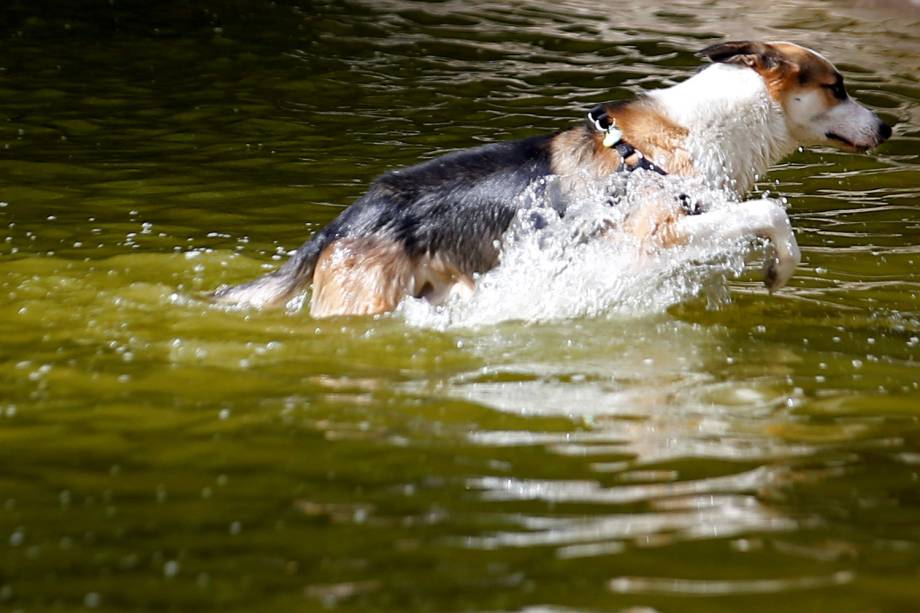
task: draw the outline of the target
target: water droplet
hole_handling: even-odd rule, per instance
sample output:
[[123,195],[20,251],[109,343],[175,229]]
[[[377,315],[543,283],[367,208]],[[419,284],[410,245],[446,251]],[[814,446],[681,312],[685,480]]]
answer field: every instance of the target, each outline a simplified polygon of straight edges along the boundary
[[11,546],[15,547],[21,545],[24,540],[25,536],[21,529],[19,529],[12,533],[9,538],[9,542]]
[[174,560],[170,560],[164,563],[163,572],[165,577],[170,578],[175,577],[179,573],[180,567],[178,562]]

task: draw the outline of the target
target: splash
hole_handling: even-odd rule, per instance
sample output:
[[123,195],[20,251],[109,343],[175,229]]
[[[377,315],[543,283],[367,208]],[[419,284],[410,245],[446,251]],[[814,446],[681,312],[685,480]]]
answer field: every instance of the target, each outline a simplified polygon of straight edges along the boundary
[[558,176],[540,182],[522,195],[521,208],[502,241],[499,267],[479,276],[473,297],[435,306],[423,300],[407,298],[397,310],[409,324],[440,329],[489,325],[510,320],[541,322],[583,317],[619,318],[660,313],[672,305],[704,295],[712,306],[729,301],[727,280],[740,274],[751,251],[750,240],[690,247],[656,248],[641,244],[621,229],[625,218],[641,204],[641,195],[650,191],[675,198],[687,193],[707,211],[738,202],[725,192],[709,189],[696,181],[641,171],[623,177],[615,176],[602,184],[585,180],[565,188],[568,200],[577,204],[567,206],[563,217],[554,206],[563,187]]

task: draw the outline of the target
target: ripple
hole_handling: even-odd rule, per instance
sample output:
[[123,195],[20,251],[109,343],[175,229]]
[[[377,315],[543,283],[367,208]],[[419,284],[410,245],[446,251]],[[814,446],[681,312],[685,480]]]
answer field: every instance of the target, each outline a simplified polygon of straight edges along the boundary
[[848,571],[839,571],[831,575],[795,577],[772,579],[736,580],[696,580],[669,578],[635,577],[619,577],[611,580],[607,586],[613,592],[627,594],[668,594],[686,596],[721,596],[745,594],[768,594],[811,589],[816,589],[849,584],[855,579],[855,573]]
[[481,477],[467,481],[469,487],[483,491],[482,496],[488,500],[538,500],[556,503],[588,502],[592,503],[623,504],[647,501],[661,498],[729,492],[754,491],[776,479],[779,474],[774,470],[763,467],[734,475],[690,481],[680,481],[664,484],[650,484],[605,488],[592,481],[565,481],[531,480],[497,477]]

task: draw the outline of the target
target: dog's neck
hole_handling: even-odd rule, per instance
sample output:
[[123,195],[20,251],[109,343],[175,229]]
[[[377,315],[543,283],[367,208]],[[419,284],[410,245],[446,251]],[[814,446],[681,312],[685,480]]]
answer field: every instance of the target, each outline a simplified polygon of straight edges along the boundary
[[693,170],[715,187],[728,189],[740,196],[745,195],[770,167],[795,150],[797,144],[789,133],[781,106],[771,98],[762,77],[752,69],[724,64],[714,64],[687,80],[670,88],[649,92],[648,96],[663,115],[689,131],[684,146],[692,159]]

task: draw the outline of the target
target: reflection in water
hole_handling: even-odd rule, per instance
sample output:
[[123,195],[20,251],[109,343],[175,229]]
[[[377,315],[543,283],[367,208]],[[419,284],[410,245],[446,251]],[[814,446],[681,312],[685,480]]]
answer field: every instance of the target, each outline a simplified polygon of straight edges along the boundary
[[[603,488],[592,482],[540,482],[495,478],[476,479],[470,482],[468,486],[484,491],[485,500],[537,500],[555,503],[589,503],[608,506],[648,502],[650,511],[642,514],[620,513],[608,515],[597,514],[589,518],[520,518],[521,532],[506,532],[486,537],[468,539],[468,546],[492,548],[511,546],[567,545],[584,542],[609,544],[609,541],[627,541],[648,546],[666,546],[676,541],[689,539],[728,538],[749,532],[763,532],[793,530],[798,527],[796,521],[777,516],[753,496],[727,492],[756,492],[776,478],[763,468],[726,477],[690,481]],[[592,556],[593,550],[567,548],[556,552],[565,557],[575,557],[577,550]]]
[[854,578],[853,572],[841,571],[829,576],[821,577],[798,577],[772,580],[766,579],[757,580],[715,581],[702,581],[629,577],[616,578],[609,583],[609,587],[612,591],[622,593],[670,593],[688,595],[712,596],[734,594],[752,594],[775,593],[840,585],[850,583]]
[[[507,365],[491,365],[476,373],[456,377],[445,390],[448,394],[523,416],[561,415],[588,425],[589,429],[566,433],[476,430],[468,435],[472,443],[489,447],[543,447],[552,455],[585,459],[595,478],[588,480],[521,479],[509,476],[475,477],[466,483],[488,501],[540,501],[554,505],[590,504],[599,507],[592,515],[554,518],[526,515],[510,520],[518,529],[466,540],[467,547],[491,548],[553,545],[560,558],[607,555],[631,542],[646,547],[664,547],[680,541],[797,530],[800,522],[761,500],[767,490],[781,486],[786,469],[757,464],[813,453],[813,448],[773,437],[768,430],[782,421],[782,410],[792,399],[768,382],[748,386],[724,385],[709,374],[711,357],[727,339],[720,331],[669,321],[628,320],[589,331],[582,329],[559,350],[555,363],[516,363],[513,356],[503,355]],[[707,459],[721,463],[720,476],[703,475],[692,479],[677,468],[687,458]],[[484,354],[501,354],[495,342],[480,342],[474,350]],[[566,393],[564,382],[578,381],[577,388]],[[637,504],[648,505],[642,514],[633,512]]]

